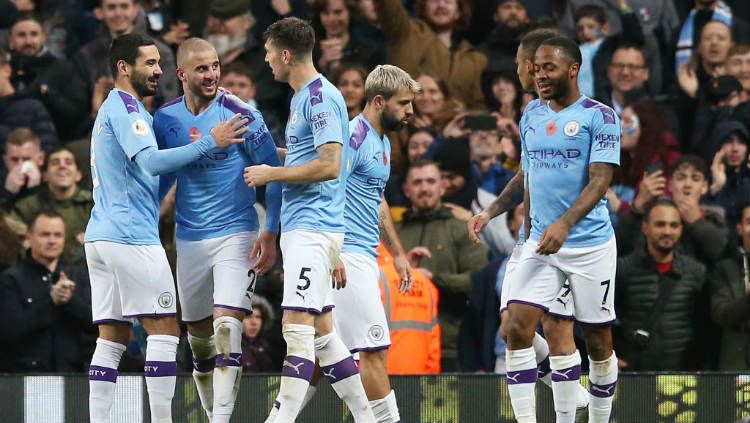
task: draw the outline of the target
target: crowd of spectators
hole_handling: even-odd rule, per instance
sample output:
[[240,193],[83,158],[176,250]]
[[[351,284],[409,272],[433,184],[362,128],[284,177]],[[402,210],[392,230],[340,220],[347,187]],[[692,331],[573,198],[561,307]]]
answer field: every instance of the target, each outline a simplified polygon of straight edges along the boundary
[[[0,0],[0,251],[0,372],[82,372],[92,351],[97,330],[91,325],[90,295],[82,242],[93,200],[89,164],[89,139],[96,114],[113,83],[106,55],[112,38],[137,31],[156,38],[163,71],[156,96],[144,100],[151,111],[182,93],[174,72],[176,47],[189,36],[204,37],[216,47],[222,66],[222,85],[262,112],[276,142],[281,148],[291,94],[287,85],[276,82],[264,60],[263,30],[286,15],[310,20],[317,34],[313,57],[317,69],[341,89],[351,119],[363,110],[365,75],[378,64],[391,63],[408,71],[424,88],[414,101],[415,117],[408,127],[390,135],[394,157],[385,194],[419,284],[411,295],[402,295],[389,286],[388,256],[381,257],[383,301],[394,328],[394,345],[389,368],[393,373],[493,372],[504,357],[504,346],[497,335],[499,322],[497,293],[520,223],[516,212],[496,218],[482,235],[483,245],[470,243],[465,222],[494,199],[518,169],[520,158],[519,119],[534,94],[523,92],[516,75],[516,51],[521,35],[539,26],[554,29],[578,41],[583,57],[579,82],[582,93],[612,107],[622,120],[621,162],[606,198],[617,239],[619,258],[616,282],[615,346],[623,370],[750,370],[750,264],[750,8],[745,0],[170,0],[122,0],[68,1]],[[281,272],[278,266],[258,283],[253,315],[244,319],[243,366],[247,372],[279,371],[284,348],[280,333]],[[142,329],[135,326],[123,370],[136,369],[144,351]],[[173,206],[168,196],[161,208],[163,243],[173,255]],[[400,307],[419,309],[421,314],[408,315]]]

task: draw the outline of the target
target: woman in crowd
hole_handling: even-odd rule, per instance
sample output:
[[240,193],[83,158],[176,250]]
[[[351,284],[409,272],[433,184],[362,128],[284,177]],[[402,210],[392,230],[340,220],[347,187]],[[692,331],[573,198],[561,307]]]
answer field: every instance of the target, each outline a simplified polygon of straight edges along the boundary
[[365,103],[365,82],[367,75],[367,71],[359,65],[345,65],[335,72],[331,80],[337,87],[343,95],[347,109],[349,119],[351,120],[363,111]]
[[252,313],[246,316],[243,320],[243,329],[241,345],[242,349],[242,360],[243,372],[253,372],[258,373],[274,371],[276,367],[273,362],[269,345],[265,338],[265,322],[273,320],[273,310],[269,302],[264,298],[257,294],[252,297]]

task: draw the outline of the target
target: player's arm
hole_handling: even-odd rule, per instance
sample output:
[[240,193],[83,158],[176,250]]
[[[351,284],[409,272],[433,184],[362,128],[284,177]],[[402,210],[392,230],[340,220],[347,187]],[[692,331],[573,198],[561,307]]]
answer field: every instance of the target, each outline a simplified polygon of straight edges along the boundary
[[140,167],[153,176],[173,172],[197,159],[216,146],[221,148],[244,141],[240,136],[249,130],[245,125],[248,119],[241,118],[241,114],[237,113],[229,120],[221,122],[212,128],[209,135],[202,138],[197,142],[174,148],[163,150],[158,150],[155,142],[136,153],[133,158]]
[[381,240],[394,257],[394,264],[400,277],[400,282],[399,289],[402,293],[410,290],[412,285],[411,269],[404,249],[392,220],[388,204],[383,197],[380,206],[379,216],[380,236]]
[[469,236],[475,243],[480,243],[479,234],[491,219],[514,208],[524,200],[524,172],[520,169],[507,184],[498,197],[486,208],[469,220],[467,224]]
[[308,184],[335,179],[339,176],[341,166],[342,148],[342,143],[333,141],[321,145],[316,149],[318,156],[317,158],[298,166],[271,167],[266,165],[254,166],[246,168],[244,174],[246,183],[250,186],[257,186],[264,185],[270,182],[282,182],[294,184]]

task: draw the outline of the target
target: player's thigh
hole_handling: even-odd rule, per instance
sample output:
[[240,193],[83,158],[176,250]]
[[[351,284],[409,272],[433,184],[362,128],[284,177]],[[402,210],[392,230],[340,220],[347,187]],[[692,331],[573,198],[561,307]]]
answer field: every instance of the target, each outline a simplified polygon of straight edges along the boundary
[[89,242],[84,245],[90,282],[93,324],[100,324],[124,322],[129,323],[129,320],[123,317],[121,299],[119,285],[114,270],[111,265],[111,263],[107,263],[99,253],[98,246],[102,244],[100,240],[95,242]]
[[177,259],[177,286],[181,310],[182,320],[187,323],[199,322],[211,316],[213,312],[213,293],[212,254],[214,250],[216,241],[212,239],[191,241],[176,239]]
[[559,257],[560,264],[568,274],[575,311],[575,319],[583,323],[598,324],[609,323],[615,320],[616,316],[614,308],[615,282],[617,255],[614,237],[605,243],[598,246],[566,249]]
[[501,313],[507,309],[507,303],[510,293],[511,285],[515,283],[514,271],[520,259],[522,250],[521,244],[514,247],[514,248],[506,264],[502,287],[501,286],[500,307],[500,311]]
[[[516,303],[539,308],[546,312],[558,294],[565,280],[565,276],[562,271],[553,265],[549,257],[536,254],[537,242],[527,241],[523,246],[520,258],[512,273],[512,281],[509,285],[507,304]],[[514,320],[513,315],[510,320]]]
[[332,268],[340,252],[343,241],[343,234],[326,233],[301,230],[295,230],[282,233],[280,242],[283,257],[284,287],[282,309],[304,311],[318,314],[331,304],[331,274]]
[[372,351],[389,348],[390,340],[388,324],[380,297],[380,291],[378,282],[379,270],[375,257],[359,253],[342,253],[340,257],[344,265],[347,278],[347,286],[339,290],[333,290],[333,301],[335,305],[333,312],[333,320],[335,329],[339,336],[350,351]]
[[240,311],[246,313],[251,313],[251,299],[255,288],[256,276],[255,271],[251,269],[250,253],[257,236],[256,232],[242,232],[224,238],[218,248],[214,257],[213,276],[214,285],[213,294],[213,307],[217,309]]
[[112,263],[119,286],[122,304],[123,317],[133,318],[147,317],[172,316],[176,315],[176,295],[174,282],[164,249],[161,245],[129,245],[113,243],[108,243],[98,250],[106,262]]

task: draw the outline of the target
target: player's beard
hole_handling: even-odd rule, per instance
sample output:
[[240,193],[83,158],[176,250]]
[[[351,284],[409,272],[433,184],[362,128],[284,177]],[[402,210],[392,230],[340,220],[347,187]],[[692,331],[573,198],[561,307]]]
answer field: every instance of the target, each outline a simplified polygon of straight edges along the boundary
[[148,85],[149,81],[158,82],[159,76],[150,75],[146,73],[141,73],[135,70],[131,78],[131,83],[133,87],[138,96],[143,97],[151,96],[155,95],[157,90],[156,85],[153,89]]
[[404,122],[392,113],[391,113],[387,107],[383,111],[381,119],[381,122],[384,130],[389,131],[395,131],[399,130],[404,126]]

